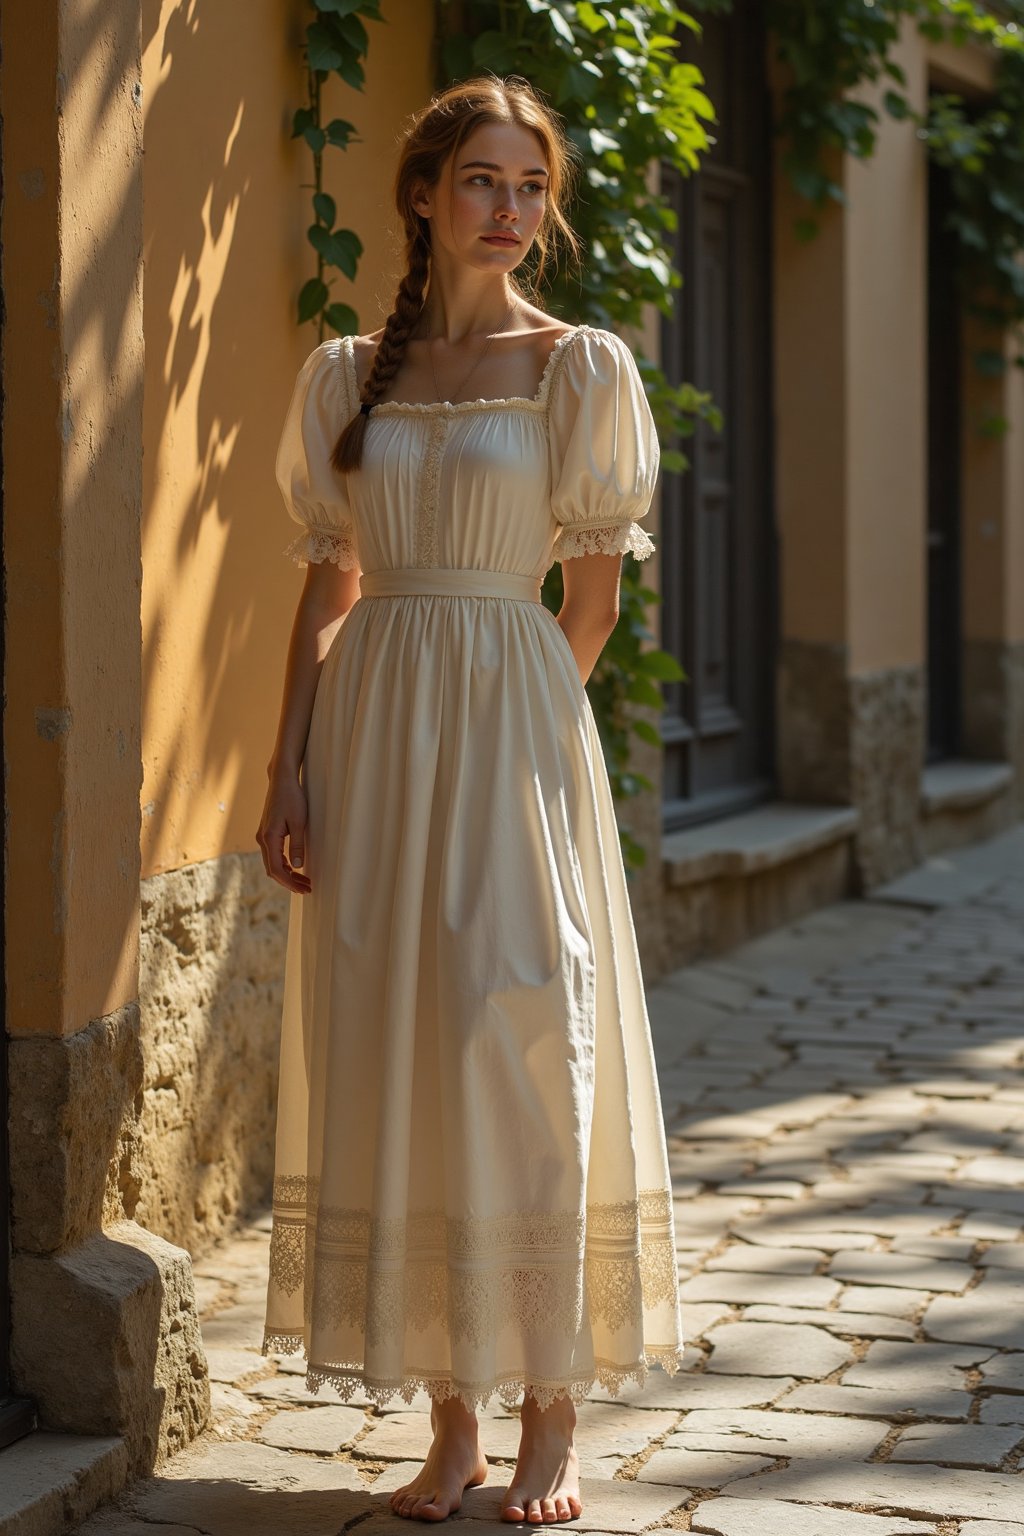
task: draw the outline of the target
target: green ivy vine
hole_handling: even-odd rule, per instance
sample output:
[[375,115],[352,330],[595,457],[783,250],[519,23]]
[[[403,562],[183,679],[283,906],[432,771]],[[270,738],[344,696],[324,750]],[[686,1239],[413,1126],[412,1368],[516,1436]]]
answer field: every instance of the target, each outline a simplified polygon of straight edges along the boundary
[[[880,113],[871,103],[850,99],[849,93],[864,82],[889,81],[881,97],[885,112],[915,129],[932,159],[949,171],[953,207],[950,217],[959,248],[958,281],[965,309],[992,325],[1010,332],[1021,349],[1024,306],[1024,0],[1002,0],[997,10],[966,0],[833,0],[808,6],[805,0],[767,0],[767,26],[789,76],[775,127],[784,140],[783,168],[811,210],[797,221],[797,234],[807,239],[818,231],[817,213],[830,201],[845,202],[844,192],[828,171],[829,154],[836,149],[865,160],[874,152]],[[922,113],[907,100],[905,73],[891,55],[907,16],[926,39],[960,45],[979,44],[993,51],[994,89],[980,106],[953,92],[934,92]],[[1001,352],[976,352],[974,362],[983,373],[1000,373],[1006,365]],[[693,0],[697,10],[731,9],[732,0]],[[1024,350],[1014,360],[1024,366]]]
[[357,334],[359,320],[352,306],[332,299],[327,275],[329,268],[353,282],[364,247],[354,230],[336,227],[337,211],[335,200],[323,190],[323,153],[328,146],[343,150],[358,142],[356,126],[341,117],[323,123],[321,107],[323,85],[332,73],[354,89],[362,90],[365,78],[363,64],[368,51],[369,37],[361,17],[381,22],[380,0],[310,0],[316,18],[306,27],[303,49],[306,68],[307,102],[294,113],[291,138],[302,138],[312,152],[314,176],[311,186],[314,221],[307,229],[307,238],[316,255],[316,274],[304,284],[298,296],[298,323],[317,322],[320,341],[326,324],[339,334]]

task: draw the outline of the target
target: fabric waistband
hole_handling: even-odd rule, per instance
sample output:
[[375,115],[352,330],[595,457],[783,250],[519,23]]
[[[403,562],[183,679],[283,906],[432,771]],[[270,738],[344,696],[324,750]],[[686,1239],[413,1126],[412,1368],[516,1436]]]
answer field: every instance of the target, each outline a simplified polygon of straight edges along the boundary
[[540,578],[515,573],[465,568],[414,567],[381,570],[362,573],[359,579],[361,597],[409,595],[426,595],[507,598],[540,602]]

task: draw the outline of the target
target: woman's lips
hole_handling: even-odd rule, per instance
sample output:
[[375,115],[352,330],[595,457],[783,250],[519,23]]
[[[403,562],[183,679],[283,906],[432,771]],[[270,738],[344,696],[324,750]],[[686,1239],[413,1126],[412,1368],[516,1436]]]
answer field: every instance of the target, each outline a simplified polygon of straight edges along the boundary
[[481,237],[489,243],[513,246],[519,243],[517,239],[513,237],[495,235]]

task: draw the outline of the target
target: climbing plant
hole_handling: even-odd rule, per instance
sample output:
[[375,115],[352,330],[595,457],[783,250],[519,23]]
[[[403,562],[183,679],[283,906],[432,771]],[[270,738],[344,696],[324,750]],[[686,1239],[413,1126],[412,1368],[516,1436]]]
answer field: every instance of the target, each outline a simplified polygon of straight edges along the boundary
[[[706,125],[714,121],[714,109],[703,88],[701,70],[678,59],[677,29],[700,26],[671,0],[649,0],[633,5],[587,0],[438,0],[439,86],[484,72],[525,76],[556,108],[581,159],[581,195],[569,215],[587,253],[579,271],[561,267],[541,295],[545,309],[565,320],[614,329],[642,326],[647,305],[670,317],[683,276],[673,267],[670,240],[678,220],[669,202],[648,184],[650,163],[666,160],[688,176],[711,143]],[[619,620],[587,684],[615,797],[624,801],[653,784],[632,766],[631,737],[661,745],[656,719],[664,703],[659,684],[686,677],[673,655],[653,645],[647,615],[661,597],[644,583],[640,561],[624,556]],[[662,471],[679,474],[689,464],[681,446],[702,420],[717,430],[722,418],[709,393],[687,383],[672,385],[652,360],[637,357],[662,444]],[[562,600],[561,566],[556,563],[546,576],[541,597],[556,612]],[[619,829],[627,867],[644,863],[645,850],[626,825]],[[653,721],[638,705],[657,712]],[[529,257],[520,272],[530,276]]]
[[322,87],[332,73],[354,89],[362,90],[364,82],[363,62],[370,42],[362,18],[381,22],[380,0],[310,0],[315,19],[305,27],[303,50],[306,68],[307,101],[294,113],[291,137],[303,139],[311,151],[313,163],[312,202],[313,222],[307,227],[307,238],[316,255],[316,273],[300,289],[297,308],[299,323],[317,322],[321,341],[326,324],[341,335],[358,332],[358,317],[350,305],[331,298],[331,270],[354,281],[364,246],[354,230],[338,226],[336,201],[323,190],[323,154],[328,147],[344,150],[358,141],[356,126],[341,117],[322,122]]
[[[775,127],[784,140],[782,167],[809,207],[797,222],[797,234],[809,239],[818,229],[818,214],[829,201],[845,202],[844,191],[829,169],[836,150],[866,159],[874,152],[881,112],[857,91],[864,85],[882,80],[881,107],[918,134],[931,157],[950,172],[951,221],[958,240],[958,281],[966,309],[1016,336],[1020,349],[1015,361],[1024,366],[1024,264],[1024,0],[1002,0],[998,8],[963,0],[817,0],[767,0],[766,23],[787,77]],[[905,72],[892,56],[906,17],[925,38],[959,45],[980,44],[992,51],[994,74],[992,95],[981,103],[969,103],[959,92],[934,92],[923,112],[908,101]],[[975,356],[976,365],[989,373],[1003,370],[1003,355],[988,351]],[[732,0],[692,0],[696,10],[732,9]]]

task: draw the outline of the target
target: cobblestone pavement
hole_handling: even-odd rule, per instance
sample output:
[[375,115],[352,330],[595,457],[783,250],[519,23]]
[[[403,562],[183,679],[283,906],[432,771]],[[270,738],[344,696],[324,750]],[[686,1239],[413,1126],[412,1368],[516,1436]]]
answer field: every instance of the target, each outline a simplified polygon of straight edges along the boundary
[[[728,1536],[1024,1536],[1024,1079],[1024,828],[960,855],[934,861],[878,899],[837,904],[712,963],[684,968],[649,993],[674,1175],[688,1368],[672,1379],[655,1369],[644,1387],[613,1401],[599,1389],[578,1413],[585,1511],[572,1528],[592,1532],[689,1531]],[[195,1266],[217,1416],[203,1439],[80,1528],[94,1536],[291,1533],[406,1532],[421,1525],[389,1514],[385,1494],[410,1476],[430,1442],[427,1398],[377,1411],[364,1399],[343,1406],[332,1391],[306,1392],[300,1360],[259,1356],[270,1220],[262,1219]],[[492,1475],[452,1519],[469,1519],[479,1536],[516,1529],[497,1518],[517,1446],[517,1412],[496,1406],[480,1415]]]

